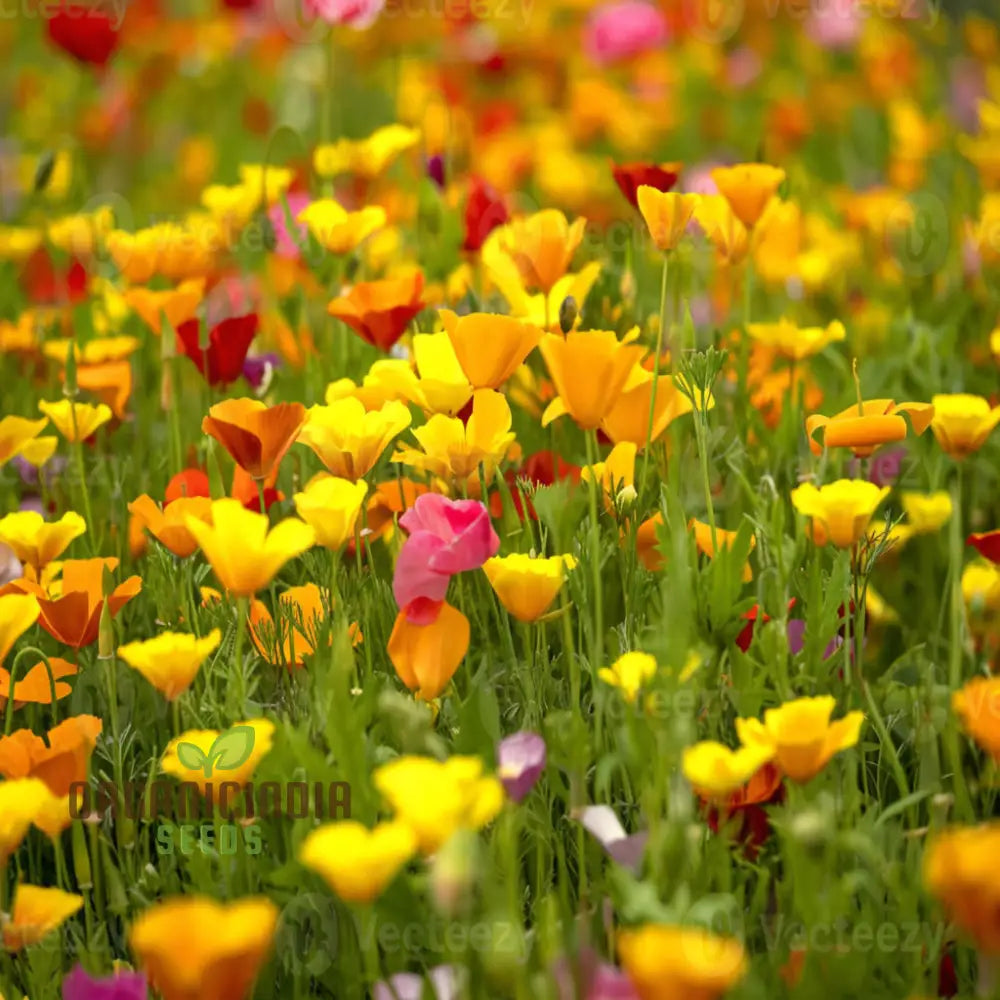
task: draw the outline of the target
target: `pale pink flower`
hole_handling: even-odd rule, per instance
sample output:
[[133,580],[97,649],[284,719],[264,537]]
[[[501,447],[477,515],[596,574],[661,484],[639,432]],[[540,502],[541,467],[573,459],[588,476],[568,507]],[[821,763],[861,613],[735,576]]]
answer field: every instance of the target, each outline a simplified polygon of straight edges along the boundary
[[374,24],[385,6],[385,0],[304,0],[307,9],[328,24],[346,26],[356,30],[365,30]]

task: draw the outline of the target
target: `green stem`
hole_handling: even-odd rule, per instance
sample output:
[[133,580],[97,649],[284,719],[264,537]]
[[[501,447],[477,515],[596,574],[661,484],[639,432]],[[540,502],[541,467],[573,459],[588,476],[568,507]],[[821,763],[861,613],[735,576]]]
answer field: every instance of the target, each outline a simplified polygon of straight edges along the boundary
[[234,654],[234,658],[237,674],[236,696],[238,700],[236,715],[242,720],[244,714],[246,698],[246,683],[244,672],[243,652],[245,641],[247,619],[249,610],[247,597],[241,596],[237,599],[237,628]]
[[[664,253],[661,282],[659,325],[656,341],[652,386],[640,489],[640,496],[645,494],[655,418],[655,409],[660,371],[663,339],[666,322],[668,280],[669,264],[669,253]],[[671,344],[671,365],[677,367],[676,344]]]
[[586,433],[587,460],[590,467],[592,480],[588,492],[590,515],[590,532],[592,572],[594,591],[594,640],[592,654],[592,661],[596,670],[603,662],[604,650],[604,634],[601,565],[601,550],[598,496],[603,493],[603,486],[596,474],[595,468],[598,451],[596,431],[591,430]]

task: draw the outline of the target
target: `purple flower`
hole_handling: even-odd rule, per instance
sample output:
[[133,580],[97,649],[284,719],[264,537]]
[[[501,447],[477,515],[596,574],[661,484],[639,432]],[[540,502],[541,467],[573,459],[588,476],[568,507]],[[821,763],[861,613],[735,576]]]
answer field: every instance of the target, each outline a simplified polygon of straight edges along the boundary
[[281,365],[281,357],[275,353],[265,353],[245,358],[243,369],[243,375],[253,390],[258,391],[269,382],[273,371]]
[[633,57],[665,43],[668,37],[667,23],[662,12],[655,6],[642,0],[623,0],[623,2],[607,4],[599,8],[593,13],[587,26],[584,42],[585,51],[592,62],[601,65]]
[[[878,487],[891,486],[895,484],[900,474],[903,459],[906,455],[906,449],[902,447],[881,449],[876,452],[870,460],[868,479]],[[861,464],[859,459],[853,458],[849,465],[850,475],[855,478],[861,474]]]
[[106,978],[96,979],[87,974],[81,965],[77,964],[73,970],[64,978],[62,985],[62,1000],[147,1000],[147,986],[145,977],[142,973],[128,972],[120,972]]
[[638,1000],[638,995],[627,976],[614,966],[602,961],[592,949],[585,949],[572,961],[561,955],[552,966],[552,974],[556,984],[558,1000],[627,1000]]
[[786,633],[787,637],[789,652],[794,655],[803,650],[806,625],[805,620],[795,619],[788,620]]
[[426,166],[427,174],[435,183],[439,188],[444,189],[446,185],[445,163],[443,155],[437,154],[428,158]]
[[[422,1000],[425,978],[417,973],[402,972],[392,975],[388,980],[375,983],[373,991],[373,1000]],[[459,976],[455,968],[449,965],[441,965],[428,970],[427,977],[430,981],[435,1000],[454,1000],[459,994]]]
[[520,731],[501,740],[497,748],[498,776],[509,798],[516,802],[522,801],[535,785],[546,767],[546,745],[542,736],[529,731]]

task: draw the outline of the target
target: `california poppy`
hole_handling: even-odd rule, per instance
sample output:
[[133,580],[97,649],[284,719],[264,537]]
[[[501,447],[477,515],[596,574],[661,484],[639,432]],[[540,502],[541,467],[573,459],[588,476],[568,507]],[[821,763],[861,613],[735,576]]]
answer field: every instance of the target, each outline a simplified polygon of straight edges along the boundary
[[259,324],[257,314],[250,314],[226,319],[211,328],[207,346],[203,349],[199,346],[200,325],[197,319],[190,319],[180,324],[176,330],[177,340],[182,354],[191,360],[209,384],[214,387],[227,385],[237,380],[242,373],[248,349],[257,332]]
[[387,353],[405,331],[410,322],[420,313],[424,306],[422,298],[424,279],[422,272],[417,271],[409,276],[355,284],[348,293],[332,300],[327,307],[329,314],[349,325],[364,341]]
[[118,29],[112,16],[98,5],[87,6],[70,2],[63,2],[54,10],[48,11],[46,25],[49,39],[57,46],[80,62],[103,68],[111,58],[118,44]]
[[618,164],[612,163],[611,167],[613,176],[622,194],[633,207],[638,210],[638,187],[647,186],[664,193],[672,189],[678,178],[681,165],[676,163],[663,164],[645,163],[630,163]]
[[211,407],[202,424],[202,430],[220,442],[238,464],[255,479],[264,480],[271,474],[294,442],[306,419],[306,408],[298,403],[280,403],[268,408],[262,401],[249,398],[225,400]]

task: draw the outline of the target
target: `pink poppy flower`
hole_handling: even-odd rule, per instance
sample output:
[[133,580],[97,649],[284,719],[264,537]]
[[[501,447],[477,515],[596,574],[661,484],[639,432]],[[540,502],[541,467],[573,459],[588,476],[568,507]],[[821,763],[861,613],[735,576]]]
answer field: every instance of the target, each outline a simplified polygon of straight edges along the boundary
[[492,526],[487,508],[481,502],[473,500],[454,501],[437,494],[425,494],[418,497],[414,505],[400,519],[400,524],[409,534],[397,558],[393,582],[393,590],[398,606],[408,611],[407,618],[415,624],[424,623],[434,604],[444,599],[451,576],[461,572],[478,568],[499,551],[499,538]]
[[662,12],[656,7],[642,0],[625,0],[621,2],[602,6],[593,13],[587,26],[584,45],[588,57],[595,63],[600,65],[633,57],[665,43],[668,37],[667,23]]
[[327,23],[333,25],[343,25],[356,30],[365,30],[373,25],[385,6],[385,0],[305,0],[307,9]]

